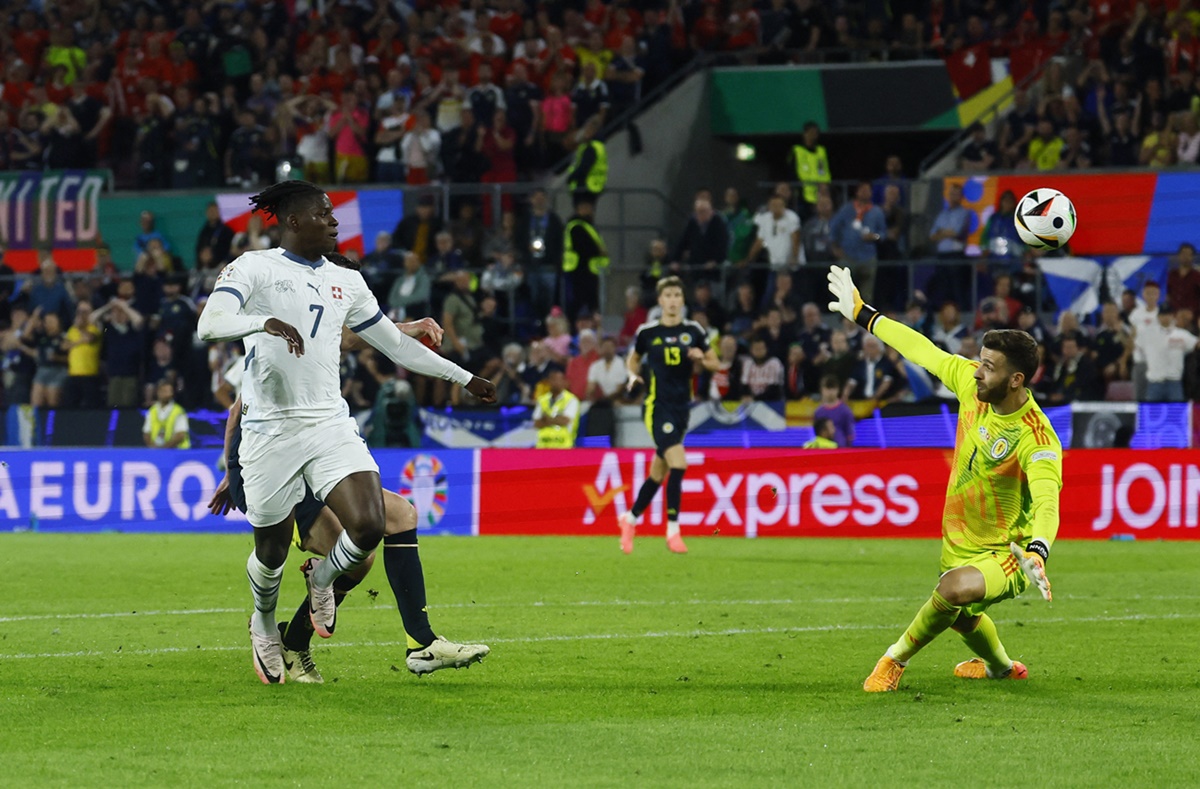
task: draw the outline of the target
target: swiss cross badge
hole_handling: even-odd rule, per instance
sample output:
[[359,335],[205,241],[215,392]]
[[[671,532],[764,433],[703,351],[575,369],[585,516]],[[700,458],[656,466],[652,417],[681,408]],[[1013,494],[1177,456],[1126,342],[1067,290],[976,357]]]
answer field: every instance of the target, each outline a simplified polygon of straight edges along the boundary
[[333,299],[342,300],[342,288],[339,286],[331,286],[332,294]]

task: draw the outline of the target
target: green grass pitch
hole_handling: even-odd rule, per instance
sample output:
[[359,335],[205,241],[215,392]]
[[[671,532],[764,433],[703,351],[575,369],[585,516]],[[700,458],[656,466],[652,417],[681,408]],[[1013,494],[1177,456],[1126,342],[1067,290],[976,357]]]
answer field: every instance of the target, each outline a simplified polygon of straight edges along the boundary
[[[450,638],[490,643],[493,653],[480,666],[418,678],[404,671],[403,635],[381,565],[343,606],[336,637],[313,652],[327,684],[263,687],[252,670],[245,625],[250,604],[244,570],[250,536],[2,535],[0,642],[0,784],[11,786],[510,786],[1200,786],[1200,612],[1200,543],[1058,543],[1049,568],[1056,594],[1053,606],[1027,596],[992,609],[1009,652],[1030,666],[1029,682],[967,682],[950,676],[955,662],[969,657],[954,633],[946,634],[913,661],[897,694],[865,695],[860,684],[886,646],[897,637],[934,585],[939,547],[932,541],[692,539],[688,557],[668,555],[659,539],[641,538],[632,557],[621,555],[613,538],[432,538],[421,541],[434,628]],[[280,606],[290,614],[303,594],[297,554],[292,554]]]

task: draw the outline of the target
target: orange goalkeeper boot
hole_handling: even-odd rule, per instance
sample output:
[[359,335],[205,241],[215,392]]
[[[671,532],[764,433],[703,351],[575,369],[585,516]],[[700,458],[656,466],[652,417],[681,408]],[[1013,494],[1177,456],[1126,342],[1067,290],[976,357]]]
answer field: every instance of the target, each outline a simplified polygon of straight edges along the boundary
[[980,658],[974,658],[958,664],[953,672],[956,677],[967,679],[1005,679],[1024,680],[1028,678],[1028,672],[1026,666],[1020,662],[1014,661],[1009,669],[999,676],[993,676],[988,671],[985,662]]
[[885,654],[878,662],[872,672],[865,681],[862,689],[867,692],[884,692],[897,690],[901,678],[906,666]]

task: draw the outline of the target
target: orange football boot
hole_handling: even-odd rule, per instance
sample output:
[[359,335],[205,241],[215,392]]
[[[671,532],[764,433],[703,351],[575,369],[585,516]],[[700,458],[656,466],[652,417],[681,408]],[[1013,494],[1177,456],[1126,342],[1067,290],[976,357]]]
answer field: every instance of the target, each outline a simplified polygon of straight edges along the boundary
[[954,676],[966,679],[1006,679],[1023,680],[1028,678],[1028,672],[1026,666],[1020,662],[1014,661],[1010,669],[1000,676],[994,677],[989,675],[985,662],[980,658],[973,658],[957,665],[954,670]]
[[897,690],[901,678],[905,670],[905,665],[885,654],[878,662],[872,672],[863,684],[863,690],[867,692],[884,692]]

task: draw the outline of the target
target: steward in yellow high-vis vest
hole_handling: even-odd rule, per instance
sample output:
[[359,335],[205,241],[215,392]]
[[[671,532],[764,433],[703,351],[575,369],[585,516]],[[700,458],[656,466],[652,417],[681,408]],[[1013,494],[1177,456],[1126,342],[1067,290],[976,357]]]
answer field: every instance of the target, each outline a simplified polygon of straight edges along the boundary
[[567,177],[567,185],[577,199],[584,195],[590,196],[594,202],[605,189],[608,171],[607,152],[605,144],[593,138],[599,130],[599,118],[594,116],[584,126],[580,131],[572,167]]
[[534,414],[534,426],[538,430],[536,448],[555,449],[568,449],[574,446],[580,418],[580,400],[566,388],[566,374],[561,368],[555,367],[550,369],[547,378],[550,389],[537,399]]
[[820,185],[831,183],[831,175],[826,148],[818,143],[820,131],[816,123],[810,121],[805,124],[802,144],[793,147],[792,154],[796,168],[797,180],[802,183],[802,195],[805,203],[814,207],[820,192]]
[[144,444],[151,448],[172,448],[189,449],[191,445],[188,418],[185,409],[174,401],[174,386],[169,380],[162,380],[157,387],[157,400],[148,409],[143,428]]
[[802,449],[836,449],[840,447],[835,439],[836,429],[833,420],[827,417],[820,417],[814,421],[814,438],[803,444]]
[[594,314],[599,306],[599,276],[610,264],[605,244],[593,223],[594,202],[585,196],[578,201],[575,214],[566,225],[564,232],[564,246],[562,267],[567,295],[565,308],[572,321],[585,306]]

